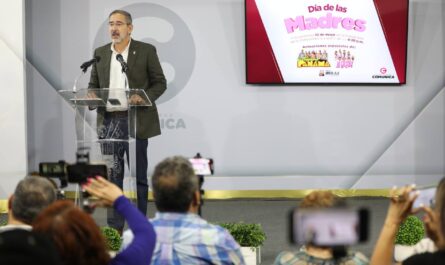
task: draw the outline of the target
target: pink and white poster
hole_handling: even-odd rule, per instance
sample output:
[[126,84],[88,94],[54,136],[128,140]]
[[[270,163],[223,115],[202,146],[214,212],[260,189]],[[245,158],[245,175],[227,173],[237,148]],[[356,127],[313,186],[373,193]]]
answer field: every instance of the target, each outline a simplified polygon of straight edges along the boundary
[[246,0],[246,45],[247,83],[338,83],[367,84],[404,84],[406,80],[406,51],[408,4],[406,0],[341,0],[337,1],[323,0],[312,1],[290,0]]

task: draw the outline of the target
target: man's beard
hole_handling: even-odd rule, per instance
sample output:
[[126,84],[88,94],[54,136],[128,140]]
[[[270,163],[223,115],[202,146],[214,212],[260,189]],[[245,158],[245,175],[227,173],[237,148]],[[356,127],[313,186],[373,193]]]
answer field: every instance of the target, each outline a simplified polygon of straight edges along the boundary
[[125,38],[125,36],[122,36],[120,33],[117,38],[112,38],[112,43],[115,44],[120,44]]
[[112,39],[113,44],[118,44],[122,42],[123,40],[123,38],[121,37],[119,37],[115,39]]

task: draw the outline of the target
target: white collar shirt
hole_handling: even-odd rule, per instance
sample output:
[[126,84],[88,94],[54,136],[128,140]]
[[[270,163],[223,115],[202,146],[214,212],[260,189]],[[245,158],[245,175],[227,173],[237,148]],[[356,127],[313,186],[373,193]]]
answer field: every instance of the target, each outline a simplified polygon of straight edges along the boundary
[[[127,99],[125,89],[128,84],[126,84],[125,73],[122,72],[122,68],[120,62],[115,58],[119,53],[115,49],[113,44],[111,44],[111,49],[112,53],[111,57],[110,68],[109,99],[114,99],[110,102],[109,100],[107,103],[106,110],[110,112],[117,111],[127,111],[128,107]],[[131,38],[127,46],[121,54],[125,62],[127,62]]]

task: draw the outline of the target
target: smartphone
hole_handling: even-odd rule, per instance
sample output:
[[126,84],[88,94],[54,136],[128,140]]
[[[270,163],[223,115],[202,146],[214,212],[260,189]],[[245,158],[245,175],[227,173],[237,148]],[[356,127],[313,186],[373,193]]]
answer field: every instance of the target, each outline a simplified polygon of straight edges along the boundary
[[213,174],[212,161],[211,159],[203,158],[189,158],[190,163],[191,163],[193,168],[196,175],[211,175]]
[[108,102],[110,102],[110,104],[115,106],[120,105],[121,105],[120,101],[118,99],[114,98],[110,98],[109,97]]
[[107,167],[103,164],[95,164],[75,163],[77,164],[69,165],[67,167],[67,176],[68,182],[73,183],[79,183],[81,184],[87,182],[88,178],[91,177],[100,176],[106,179],[108,179]]
[[368,237],[369,223],[369,214],[367,209],[347,208],[306,209],[302,209],[294,208],[290,214],[290,239],[293,244],[311,244],[317,246],[324,246],[329,247],[354,245],[366,241]]
[[437,189],[434,185],[434,187],[426,187],[418,189],[417,190],[419,193],[418,197],[416,199],[413,204],[412,208],[418,208],[422,205],[429,207],[433,207],[434,205],[436,190]]

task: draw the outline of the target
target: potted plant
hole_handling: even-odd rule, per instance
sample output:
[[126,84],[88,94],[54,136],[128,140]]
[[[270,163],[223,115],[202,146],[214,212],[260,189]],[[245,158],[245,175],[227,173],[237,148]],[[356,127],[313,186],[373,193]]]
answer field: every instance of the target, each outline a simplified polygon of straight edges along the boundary
[[0,220],[0,226],[4,226],[7,225],[8,221],[7,218],[3,218],[1,219]]
[[114,256],[116,252],[120,250],[122,242],[122,238],[117,230],[111,227],[101,227],[102,234],[104,235],[108,249],[110,253],[110,255]]
[[249,224],[240,222],[242,223],[219,223],[219,225],[228,230],[235,240],[241,247],[241,251],[247,264],[257,265],[261,263],[261,255],[260,248],[263,244],[266,238],[265,232],[263,230],[261,224]]
[[425,234],[425,229],[422,221],[416,216],[411,215],[401,225],[397,233],[395,243],[394,257],[396,261],[400,262],[410,256],[414,253],[414,246],[424,238]]

